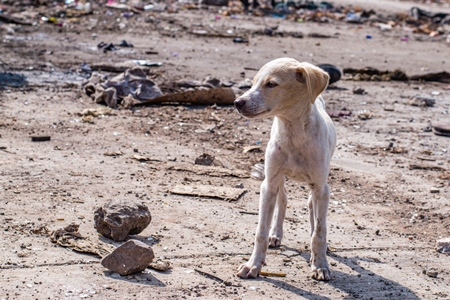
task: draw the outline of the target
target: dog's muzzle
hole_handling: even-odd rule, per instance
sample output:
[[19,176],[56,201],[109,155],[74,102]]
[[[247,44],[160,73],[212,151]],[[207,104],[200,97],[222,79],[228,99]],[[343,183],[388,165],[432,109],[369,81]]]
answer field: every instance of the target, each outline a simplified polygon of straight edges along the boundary
[[234,102],[234,104],[235,108],[239,111],[244,107],[246,102],[245,100],[241,98],[237,98]]

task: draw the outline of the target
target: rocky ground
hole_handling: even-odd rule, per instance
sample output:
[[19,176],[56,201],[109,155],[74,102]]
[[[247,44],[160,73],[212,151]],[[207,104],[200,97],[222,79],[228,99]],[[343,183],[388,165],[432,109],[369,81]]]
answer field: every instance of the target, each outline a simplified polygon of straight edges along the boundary
[[[81,68],[81,64],[117,66],[128,60],[146,60],[163,63],[158,67],[150,67],[149,74],[164,92],[171,92],[172,83],[181,79],[202,81],[208,76],[237,85],[252,78],[263,64],[274,58],[286,56],[313,63],[332,63],[341,69],[371,66],[380,70],[402,69],[408,76],[449,70],[450,45],[445,34],[433,35],[406,31],[398,26],[386,32],[369,23],[354,24],[339,20],[328,23],[305,22],[240,14],[235,17],[226,16],[216,7],[189,10],[180,8],[176,13],[147,11],[126,18],[120,10],[101,7],[97,13],[58,20],[62,25],[40,21],[47,8],[28,6],[15,14],[26,15],[36,23],[32,26],[7,23],[1,25],[0,53],[2,84],[0,102],[0,190],[1,211],[0,299],[123,298],[288,299],[450,299],[450,264],[448,255],[436,251],[436,240],[450,236],[449,137],[437,135],[430,131],[434,123],[449,121],[450,95],[449,83],[413,81],[353,81],[346,75],[323,94],[338,131],[338,146],[334,157],[329,181],[332,191],[328,220],[329,259],[334,275],[330,282],[319,282],[309,278],[309,224],[306,203],[308,191],[306,186],[288,180],[289,199],[283,246],[269,250],[265,271],[286,273],[286,277],[263,277],[253,280],[241,280],[235,276],[237,267],[251,255],[257,218],[259,181],[249,177],[253,165],[262,162],[272,120],[245,120],[231,106],[159,105],[117,109],[87,120],[79,114],[86,108],[103,109],[84,93],[82,85],[88,76]],[[76,252],[50,241],[50,232],[75,222],[92,248],[101,244],[113,247],[121,245],[98,235],[94,227],[94,210],[111,199],[119,199],[142,202],[150,208],[152,222],[141,234],[132,237],[151,246],[157,258],[170,262],[172,268],[164,273],[149,269],[135,275],[121,276],[102,267],[98,256]],[[405,12],[417,5],[429,10],[450,12],[448,2],[429,4],[405,1],[359,1],[359,6],[382,13]],[[208,186],[242,191],[242,195],[233,201],[207,197],[183,196],[172,193],[177,186],[192,187]],[[119,44],[124,39],[135,46],[104,52],[96,48],[99,42]],[[205,153],[214,158],[213,166],[194,165],[195,159]],[[275,26],[280,34],[270,36],[256,33]],[[414,96],[432,98],[436,101],[430,107]],[[249,43],[233,43],[233,36],[246,37]],[[34,136],[50,136],[50,141],[32,142]],[[191,32],[199,29],[214,33],[207,36]],[[310,33],[325,35],[331,38],[320,38]],[[98,71],[110,77],[118,74]]]

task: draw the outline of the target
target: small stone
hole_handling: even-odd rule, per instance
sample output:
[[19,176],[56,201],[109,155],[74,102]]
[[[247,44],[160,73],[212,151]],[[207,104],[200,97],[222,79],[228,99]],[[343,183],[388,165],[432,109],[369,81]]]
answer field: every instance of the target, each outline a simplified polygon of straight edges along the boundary
[[130,201],[116,200],[111,200],[102,207],[98,208],[95,212],[94,218],[95,222],[94,226],[100,234],[106,237],[111,238],[116,241],[122,241],[126,239],[129,234],[138,234],[144,230],[151,222],[151,215],[147,206]]
[[437,240],[437,251],[441,253],[450,253],[450,237],[446,238],[445,238]]
[[214,159],[216,159],[212,156],[208,154],[205,153],[195,159],[195,164],[198,165],[209,166],[213,165]]
[[440,193],[440,189],[436,188],[434,188],[434,187],[430,189],[430,193]]
[[433,278],[437,278],[438,275],[438,271],[436,269],[432,268],[426,268],[428,269],[424,270],[424,273],[428,276]]
[[143,271],[153,260],[155,256],[151,247],[144,243],[137,240],[129,240],[123,244],[101,260],[101,264],[112,271],[124,276],[138,272]]

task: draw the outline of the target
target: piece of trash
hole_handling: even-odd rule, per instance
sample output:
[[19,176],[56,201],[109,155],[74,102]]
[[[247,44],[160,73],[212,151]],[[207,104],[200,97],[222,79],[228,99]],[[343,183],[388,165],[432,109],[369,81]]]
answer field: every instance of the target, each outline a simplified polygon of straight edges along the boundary
[[167,261],[164,261],[159,259],[155,261],[148,265],[148,269],[149,268],[159,271],[164,272],[170,269],[171,269],[171,263]]
[[134,47],[134,45],[130,43],[125,40],[122,40],[120,44],[117,46],[124,47],[130,47],[130,48]]
[[310,33],[309,32],[308,37],[313,38],[331,38],[334,36],[328,35],[327,35],[319,33]]
[[370,35],[366,35],[366,39],[372,39],[372,36]]
[[135,104],[138,105],[151,105],[165,103],[179,103],[186,104],[209,105],[229,105],[233,104],[236,97],[232,89],[230,88],[212,88],[210,89],[203,89],[191,91],[187,91],[164,95],[151,99],[146,100]]
[[423,273],[432,278],[437,278],[437,277],[439,273],[435,268],[427,268],[423,270]]
[[108,202],[103,206],[94,211],[94,226],[97,231],[104,236],[112,239],[115,241],[123,241],[130,235],[140,234],[151,222],[151,215],[147,206],[140,203],[134,203],[129,200],[119,200],[115,199]]
[[367,93],[364,88],[358,87],[357,87],[353,89],[353,94],[359,95],[363,95],[367,94]]
[[392,80],[397,81],[407,81],[408,77],[405,72],[399,69],[392,71],[381,71],[375,68],[371,67],[367,67],[360,69],[348,68],[344,68],[343,71],[344,74],[352,74],[350,80],[357,81],[388,81]]
[[237,37],[233,39],[233,42],[236,43],[246,43],[250,42],[246,39],[238,37]]
[[151,67],[158,66],[158,67],[163,65],[163,63],[161,62],[157,62],[146,60],[133,60],[137,65],[142,66]]
[[82,111],[78,113],[78,115],[83,116],[92,116],[96,117],[110,115],[116,115],[117,113],[112,109],[108,107],[101,107],[97,108],[91,108],[85,109]]
[[32,142],[37,142],[50,141],[51,139],[51,137],[49,136],[32,136],[31,139]]
[[265,171],[264,164],[258,163],[253,166],[251,172],[250,177],[257,180],[263,181],[265,177]]
[[434,98],[425,97],[416,95],[410,102],[410,105],[414,106],[425,107],[431,107],[435,105],[436,101]]
[[243,153],[254,152],[259,151],[261,150],[261,146],[259,145],[254,145],[252,146],[247,146],[243,148]]
[[437,247],[436,247],[438,252],[446,254],[450,254],[450,237],[446,238],[444,238],[437,240]]
[[260,271],[260,274],[258,275],[269,277],[286,277],[286,273],[282,272],[272,272]]
[[191,172],[198,175],[206,175],[214,177],[225,177],[225,176],[241,178],[248,178],[249,176],[247,172],[240,170],[235,169],[231,170],[222,167],[210,166],[203,166],[199,165],[185,164],[178,163],[169,167],[168,170],[187,172]]
[[90,115],[84,115],[86,116],[82,116],[81,121],[84,123],[94,123],[94,116]]
[[106,152],[102,155],[115,157],[117,156],[120,156],[124,154],[122,151],[109,151],[107,152]]
[[160,161],[160,160],[144,156],[140,155],[133,155],[131,158],[138,161],[142,162],[155,161]]
[[330,85],[340,80],[342,75],[340,70],[335,66],[330,64],[319,64],[316,66],[320,68],[329,74],[329,83]]
[[428,74],[410,76],[410,80],[426,81],[430,81],[446,83],[450,83],[450,73],[446,72],[439,72],[437,73],[426,73]]
[[28,82],[25,76],[26,75],[7,72],[0,72],[0,86],[13,87],[22,87],[28,84]]
[[63,228],[53,231],[50,235],[50,240],[55,243],[63,247],[67,247],[77,252],[94,254],[100,256],[98,257],[103,257],[108,254],[113,250],[113,247],[109,244],[104,243],[100,241],[96,241],[94,242],[87,238],[82,236],[78,231],[80,225],[73,223]]
[[212,156],[208,154],[205,153],[200,156],[196,158],[194,163],[197,165],[209,166],[213,165],[214,161],[215,158]]
[[450,122],[433,122],[432,127],[433,125],[433,132],[437,135],[450,137]]
[[106,53],[108,51],[113,51],[117,50],[114,45],[113,43],[104,43],[103,41],[101,42],[97,45],[98,48],[104,50],[102,51]]
[[112,108],[116,108],[118,104],[122,102],[125,107],[130,107],[138,103],[158,97],[163,94],[159,88],[152,80],[148,79],[143,69],[139,67],[133,67],[135,68],[128,69],[123,73],[101,84],[95,81],[95,78],[84,85],[84,89],[85,93],[98,103],[105,103]]
[[447,168],[436,165],[426,164],[410,164],[409,167],[410,170],[416,169],[419,170],[423,170],[440,171],[446,171],[447,169]]
[[340,111],[338,112],[328,112],[328,114],[331,118],[338,119],[342,117],[347,118],[345,117],[350,117],[352,115],[352,111]]
[[234,201],[239,199],[241,195],[245,193],[247,190],[228,187],[221,186],[207,185],[197,185],[193,186],[185,185],[177,185],[168,191],[173,194],[182,195],[201,197],[215,198],[222,199],[228,201]]
[[362,110],[356,113],[359,119],[362,120],[368,120],[373,118],[373,114],[369,111],[366,110]]

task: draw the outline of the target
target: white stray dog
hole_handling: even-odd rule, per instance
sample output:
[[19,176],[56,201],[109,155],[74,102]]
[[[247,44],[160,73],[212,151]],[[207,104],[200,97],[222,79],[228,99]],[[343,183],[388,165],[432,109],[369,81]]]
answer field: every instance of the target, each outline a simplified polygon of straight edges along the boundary
[[326,256],[327,247],[326,236],[327,230],[326,221],[330,192],[327,182],[330,166],[330,161],[336,145],[336,135],[334,125],[325,110],[324,100],[320,95],[327,87],[329,78],[328,74],[319,68],[305,62],[301,63],[292,58],[278,58],[264,65],[254,77],[252,88],[235,100],[234,104],[239,113],[248,118],[274,117],[270,138],[265,155],[265,178],[261,185],[260,193],[259,218],[253,252],[248,262],[240,266],[237,275],[242,278],[257,277],[265,260],[267,248],[280,246],[283,235],[283,225],[287,204],[287,195],[284,186],[285,176],[299,182],[306,182],[311,189],[308,201],[311,227],[311,260],[312,278],[319,280],[330,280],[330,271]]

